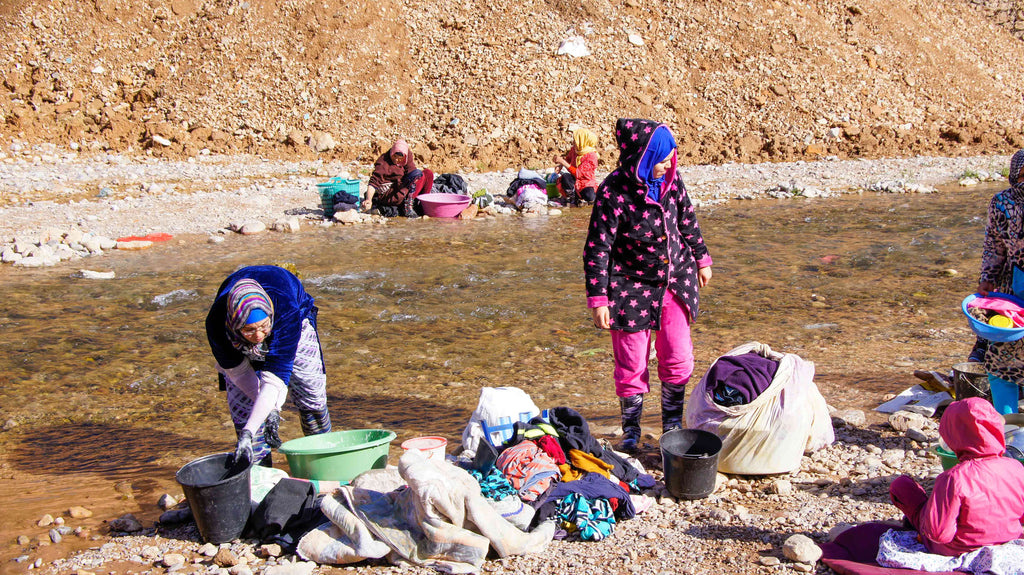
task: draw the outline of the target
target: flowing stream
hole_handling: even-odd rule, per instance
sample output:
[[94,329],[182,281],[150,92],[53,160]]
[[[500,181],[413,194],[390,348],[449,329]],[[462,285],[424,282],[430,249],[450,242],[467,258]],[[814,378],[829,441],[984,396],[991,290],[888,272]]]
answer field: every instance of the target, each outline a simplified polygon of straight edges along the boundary
[[[163,493],[181,494],[173,473],[192,458],[232,448],[234,441],[224,397],[220,392],[202,324],[215,289],[238,266],[262,263],[293,263],[319,308],[320,333],[328,369],[329,403],[335,429],[380,427],[396,431],[392,461],[402,440],[419,435],[445,435],[452,451],[483,386],[521,386],[542,407],[566,405],[580,410],[600,434],[617,426],[609,337],[592,326],[582,287],[581,249],[589,213],[579,208],[559,216],[485,221],[397,220],[385,226],[308,227],[300,233],[229,238],[223,245],[206,244],[203,237],[177,238],[144,252],[114,253],[45,270],[0,270],[0,342],[0,400],[4,420],[19,424],[0,435],[0,565],[23,552],[13,541],[19,535],[45,539],[47,529],[35,526],[42,514],[65,515],[71,505],[83,505],[96,515],[74,523],[102,533],[102,522],[130,511],[149,523],[159,514],[155,501]],[[758,200],[703,207],[697,211],[716,265],[693,331],[699,378],[719,354],[754,339],[815,362],[818,384],[832,406],[871,410],[883,397],[914,384],[913,369],[945,369],[964,358],[973,341],[958,304],[975,287],[988,200],[998,185],[963,190],[952,186],[930,195],[850,195],[835,199]],[[116,280],[96,281],[70,277],[81,268],[116,271]],[[301,436],[295,411],[285,410],[282,438]],[[644,414],[645,430],[657,431],[659,410],[654,405]],[[63,546],[92,544],[70,536]]]

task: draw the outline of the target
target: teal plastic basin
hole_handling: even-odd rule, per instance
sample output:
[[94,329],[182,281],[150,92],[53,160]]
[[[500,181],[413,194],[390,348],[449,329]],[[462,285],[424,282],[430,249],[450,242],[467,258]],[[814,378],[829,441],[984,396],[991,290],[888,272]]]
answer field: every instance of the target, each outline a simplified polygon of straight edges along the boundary
[[340,431],[294,439],[283,443],[278,450],[286,456],[293,477],[309,479],[348,482],[366,470],[384,468],[387,464],[390,443],[396,438],[395,432],[379,429],[361,429]]

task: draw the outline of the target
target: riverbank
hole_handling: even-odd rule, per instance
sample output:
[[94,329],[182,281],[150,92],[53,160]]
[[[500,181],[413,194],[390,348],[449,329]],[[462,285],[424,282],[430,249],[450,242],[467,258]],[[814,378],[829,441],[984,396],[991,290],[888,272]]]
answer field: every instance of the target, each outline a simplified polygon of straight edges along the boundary
[[[50,224],[52,209],[100,209],[90,231],[115,235],[174,231],[186,240],[204,243],[108,256],[119,272],[113,283],[66,280],[70,270],[102,268],[102,257],[35,271],[0,268],[10,289],[3,318],[12,358],[3,371],[5,400],[18,419],[0,437],[0,500],[18,502],[5,512],[1,571],[93,574],[231,573],[230,555],[208,557],[191,529],[155,530],[160,494],[180,495],[172,472],[192,457],[231,446],[223,401],[212,392],[208,352],[197,329],[221,271],[245,260],[298,259],[318,295],[327,360],[334,378],[332,413],[349,427],[382,426],[400,434],[443,433],[453,442],[472,408],[478,385],[514,385],[527,388],[540,404],[578,406],[606,439],[615,427],[606,336],[585,324],[578,281],[578,243],[586,213],[575,209],[557,219],[501,220],[480,224],[398,221],[393,226],[318,230],[314,236],[346,251],[325,261],[315,258],[302,235],[205,245],[205,237],[236,218],[273,218],[296,208],[312,210],[303,226],[319,221],[313,184],[350,166],[335,165],[286,168],[257,160],[220,158],[194,168],[205,192],[153,188],[114,211],[108,198],[58,201],[43,194],[113,183],[114,188],[182,182],[187,165],[110,159],[105,181],[101,162],[54,163],[33,173],[31,160],[1,180],[33,187],[26,174],[53,185],[24,208],[29,232]],[[987,192],[849,195],[877,183],[897,181],[946,189],[967,171],[995,170],[1007,160],[988,157],[683,168],[694,195],[708,206],[700,215],[715,252],[717,270],[695,331],[699,367],[752,336],[816,362],[816,381],[842,422],[836,445],[803,460],[799,474],[764,478],[734,477],[709,499],[687,504],[653,491],[657,504],[602,543],[555,542],[541,555],[487,562],[486,573],[768,573],[821,569],[786,559],[781,550],[787,537],[801,532],[820,542],[837,523],[896,517],[885,488],[901,472],[928,481],[938,472],[933,423],[918,425],[914,434],[892,428],[870,408],[913,382],[913,368],[939,369],[965,354],[971,340],[955,302],[970,289]],[[284,562],[245,543],[229,546],[247,563],[234,574],[261,573]],[[777,187],[795,181],[802,196],[839,195],[826,201],[727,201],[743,194],[762,199],[791,193]],[[504,172],[466,177],[501,194],[512,175]],[[138,517],[140,532],[111,531],[112,521],[129,512]],[[353,569],[363,574],[398,570],[373,564]],[[655,469],[659,460],[652,446],[643,462]],[[485,350],[478,364],[466,357],[472,348]],[[70,186],[61,174],[95,183]],[[293,438],[300,433],[293,418],[284,431]],[[268,198],[264,206],[248,205],[249,196]],[[64,521],[39,525],[44,514]]]
[[[223,235],[234,225],[258,222],[268,229],[281,221],[297,221],[300,228],[323,223],[316,184],[337,175],[361,178],[363,190],[368,176],[366,166],[342,163],[270,161],[256,157],[228,156],[200,156],[185,162],[112,155],[88,156],[68,153],[44,146],[14,146],[0,161],[0,251],[17,243],[44,243],[70,233],[113,240],[122,237],[144,237],[151,234],[192,235]],[[985,180],[998,179],[1009,162],[1006,156],[981,156],[966,158],[925,157],[879,160],[826,160],[815,162],[683,166],[680,170],[691,194],[698,202],[710,204],[731,200],[771,197],[829,197],[853,192],[911,193],[933,191],[935,186],[969,178]],[[483,189],[497,196],[503,196],[516,171],[463,174],[471,193]],[[77,254],[98,253],[85,248]]]

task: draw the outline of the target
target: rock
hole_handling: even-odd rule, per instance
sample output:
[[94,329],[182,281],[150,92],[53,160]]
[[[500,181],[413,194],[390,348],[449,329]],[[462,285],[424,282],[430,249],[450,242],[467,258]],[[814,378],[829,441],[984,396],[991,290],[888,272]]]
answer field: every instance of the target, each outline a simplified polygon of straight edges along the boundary
[[186,559],[182,554],[176,553],[168,553],[162,556],[161,562],[164,567],[170,568],[181,565],[185,565]]
[[252,570],[248,566],[243,564],[239,564],[232,567],[227,570],[230,575],[252,575]]
[[37,526],[42,527],[47,527],[53,524],[53,517],[49,514],[45,514],[37,521]]
[[901,410],[891,414],[888,418],[888,422],[890,427],[899,432],[906,432],[909,428],[914,427],[919,429],[924,426],[925,417],[916,413]]
[[23,535],[19,535],[21,536],[18,536],[16,541],[19,546],[26,546],[30,543],[31,539],[27,536]]
[[152,135],[152,141],[156,144],[158,144],[164,147],[168,147],[172,145],[172,141],[162,136],[158,135]]
[[915,427],[911,427],[905,432],[905,436],[909,439],[922,443],[930,442],[934,440],[932,436],[921,430]]
[[154,242],[146,240],[136,240],[134,241],[117,241],[115,244],[116,249],[122,250],[135,251],[151,248]]
[[287,563],[279,565],[270,566],[265,570],[263,575],[310,575],[316,566],[315,562],[296,562],[294,563]]
[[458,215],[458,219],[466,220],[470,220],[475,218],[479,210],[478,206],[474,204],[470,204]]
[[763,556],[759,558],[759,562],[762,566],[773,567],[778,565],[782,562],[778,557],[772,556]]
[[294,216],[286,219],[279,219],[273,223],[272,228],[275,231],[286,233],[297,233],[300,229],[300,223],[298,218]]
[[12,264],[18,267],[32,267],[30,268],[49,266],[55,265],[59,261],[55,258],[46,258],[31,256],[26,256]]
[[14,263],[22,259],[24,256],[16,251],[11,247],[5,247],[0,254],[0,260],[4,263]]
[[310,136],[309,143],[310,148],[319,153],[332,150],[336,147],[336,143],[333,137],[330,133],[320,131],[316,131]]
[[112,531],[131,533],[134,533],[142,530],[143,528],[142,524],[136,519],[134,515],[129,513],[122,516],[109,522],[109,526]]
[[192,519],[191,509],[187,507],[182,509],[171,509],[166,511],[159,516],[158,522],[164,525],[172,525],[182,523],[191,519]]
[[808,573],[812,571],[813,567],[809,564],[801,563],[797,563],[793,565],[793,570],[795,571]]
[[865,414],[862,410],[854,409],[843,409],[832,414],[832,422],[837,427],[843,427],[847,426],[854,427],[858,427],[866,423],[866,418]]
[[86,279],[103,280],[115,278],[115,272],[113,271],[102,272],[90,270],[83,270],[85,269],[79,271],[78,276],[81,278]]
[[143,547],[140,554],[144,559],[154,560],[161,556],[162,552],[159,547],[152,545],[148,545]]
[[782,479],[774,481],[770,488],[770,492],[782,496],[787,496],[792,495],[794,490],[792,483],[788,480]]
[[348,211],[336,212],[334,215],[334,220],[344,224],[352,224],[362,222],[362,215],[357,210],[346,210]]
[[165,493],[158,500],[157,504],[162,510],[166,511],[172,508],[177,504],[177,500],[172,495]]
[[832,527],[828,533],[827,540],[831,542],[835,540],[839,535],[853,527],[853,525],[848,523],[841,522]]
[[81,519],[88,518],[93,516],[93,512],[90,510],[81,506],[74,506],[68,509],[68,515],[74,519]]
[[250,221],[252,222],[247,222],[239,229],[239,233],[246,235],[252,235],[262,233],[267,230],[266,226],[263,222],[257,221]]
[[225,239],[223,236],[214,236],[212,235],[207,237],[207,243],[214,244],[224,243]]
[[228,548],[220,548],[214,557],[214,562],[221,567],[230,567],[239,564],[239,557],[235,552]]
[[2,430],[5,431],[9,431],[14,428],[18,426],[18,422],[13,419],[7,419],[3,425]]
[[102,236],[98,236],[95,238],[99,241],[100,249],[105,250],[115,249],[117,246],[117,241],[113,239]]
[[277,544],[264,544],[259,547],[259,556],[264,558],[271,557],[280,557],[282,552],[281,546]]
[[822,550],[815,544],[813,540],[806,536],[801,534],[795,534],[786,539],[783,545],[783,552],[784,556],[793,561],[807,564],[811,564],[819,560],[822,555]]
[[59,544],[62,540],[62,536],[58,530],[54,529],[49,529],[48,535],[51,541],[55,544]]
[[209,557],[214,557],[217,553],[219,548],[215,545],[211,543],[206,543],[198,549],[198,553],[204,556]]

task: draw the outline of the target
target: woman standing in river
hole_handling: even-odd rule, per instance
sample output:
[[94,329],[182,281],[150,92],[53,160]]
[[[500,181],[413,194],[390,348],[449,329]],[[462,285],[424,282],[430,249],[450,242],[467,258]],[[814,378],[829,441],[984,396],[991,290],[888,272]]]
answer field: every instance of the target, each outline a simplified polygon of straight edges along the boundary
[[305,435],[331,432],[331,423],[326,401],[326,374],[316,327],[317,308],[297,277],[285,269],[275,266],[251,266],[238,269],[222,283],[206,320],[206,332],[217,366],[225,384],[229,409],[238,437],[236,456],[270,466],[270,451],[281,444],[278,434],[279,412],[289,391],[300,414],[300,423]]
[[[1011,158],[1008,177],[1010,187],[996,194],[990,202],[982,258],[981,272],[977,292],[984,297],[994,291],[1024,297],[1024,149],[1016,152]],[[1000,414],[1018,413],[1019,388],[1024,382],[1024,340],[1003,343],[990,341],[984,356],[984,365],[988,373],[993,403]]]
[[649,361],[652,333],[661,384],[662,431],[681,427],[686,385],[691,377],[695,361],[689,327],[698,312],[698,290],[710,281],[712,260],[704,241],[690,200],[677,169],[676,142],[668,126],[647,120],[619,119],[615,134],[620,153],[619,165],[600,185],[591,216],[584,252],[584,266],[588,304],[596,327],[611,330],[615,366],[613,377],[620,404],[623,433],[621,448],[631,452],[638,447],[644,395],[649,392]]

